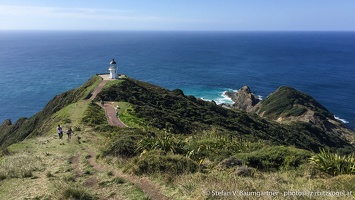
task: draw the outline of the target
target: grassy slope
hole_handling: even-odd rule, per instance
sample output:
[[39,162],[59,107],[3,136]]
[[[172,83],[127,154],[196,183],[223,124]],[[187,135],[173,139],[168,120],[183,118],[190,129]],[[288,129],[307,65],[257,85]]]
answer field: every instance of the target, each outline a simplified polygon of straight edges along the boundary
[[[144,193],[133,184],[119,177],[115,176],[113,172],[95,169],[89,162],[90,152],[99,153],[97,148],[105,141],[104,137],[99,135],[90,127],[83,125],[81,122],[84,113],[89,107],[90,101],[86,100],[80,100],[70,104],[55,112],[47,118],[40,128],[47,131],[42,132],[39,136],[33,137],[11,145],[8,148],[8,155],[1,157],[0,162],[0,195],[1,199],[67,199],[69,194],[82,196],[80,198],[93,199],[115,198],[124,199],[146,199]],[[65,140],[59,140],[55,132],[55,128],[58,123],[63,125],[65,130],[69,127],[75,127],[74,135],[71,141]],[[94,81],[87,91],[93,91],[91,90],[98,84]]]
[[[145,199],[144,194],[137,187],[123,179],[118,178],[108,171],[100,171],[95,169],[89,163],[90,154],[88,150],[97,151],[94,147],[101,143],[102,139],[89,130],[84,131],[76,131],[71,142],[65,141],[60,141],[56,135],[49,133],[43,136],[25,140],[22,142],[11,145],[9,148],[10,155],[3,157],[1,162],[2,170],[0,170],[0,174],[4,175],[0,185],[0,197],[3,199],[23,199],[27,198],[32,199],[67,199],[68,195],[71,189],[73,194],[77,193],[92,198],[97,198],[101,199],[106,198],[139,199]],[[24,167],[17,165],[19,159],[23,160],[28,161]],[[12,170],[20,175],[11,177],[5,175]],[[23,176],[21,170],[31,172],[28,176]],[[79,144],[77,137],[82,137]],[[4,165],[9,167],[4,169]],[[59,113],[58,117],[62,117]]]
[[264,116],[272,119],[276,119],[280,116],[297,116],[301,115],[306,111],[305,107],[310,109],[315,112],[320,116],[324,118],[326,117],[333,118],[333,117],[325,107],[324,107],[310,96],[300,92],[290,87],[282,86],[263,100],[260,104],[262,105],[260,109],[256,112],[264,113]]
[[[46,123],[41,125],[42,134],[12,145],[8,148],[10,155],[2,157],[0,161],[3,170],[0,170],[0,197],[7,199],[22,199],[26,198],[35,199],[63,199],[74,187],[74,192],[94,198],[147,199],[139,189],[127,181],[114,176],[111,171],[101,171],[94,168],[88,161],[93,152],[99,154],[113,142],[111,138],[118,138],[121,142],[124,135],[125,139],[132,134],[137,136],[132,141],[136,142],[149,132],[153,131],[159,134],[157,127],[149,127],[142,122],[150,121],[150,118],[140,119],[133,111],[137,102],[150,99],[139,99],[137,92],[131,88],[124,97],[134,99],[115,99],[120,107],[123,121],[130,124],[145,126],[142,130],[110,128],[106,125],[98,124],[91,127],[81,123],[81,119],[89,109],[89,101],[80,100],[68,104],[55,112],[47,118]],[[285,199],[281,194],[287,191],[351,191],[355,193],[355,178],[351,175],[343,175],[334,177],[314,171],[306,162],[298,168],[263,172],[255,169],[251,177],[245,177],[237,176],[234,168],[227,169],[219,167],[219,161],[226,157],[240,155],[236,152],[225,155],[230,145],[240,144],[223,139],[223,134],[232,132],[227,127],[202,130],[202,128],[219,125],[199,123],[200,128],[190,130],[199,131],[194,136],[182,134],[176,134],[176,138],[192,146],[205,144],[216,145],[215,149],[202,149],[201,154],[208,157],[202,162],[206,168],[202,172],[173,175],[168,171],[164,173],[154,173],[150,175],[163,189],[164,194],[171,199],[217,199],[210,191],[277,191],[281,193],[273,199]],[[124,158],[119,155],[102,157],[108,161],[107,166],[113,165],[125,168],[130,166],[136,168],[132,163],[144,161],[144,156],[140,157],[139,153],[132,158]],[[182,96],[177,90],[172,94],[168,91],[145,83],[135,82],[142,87],[140,92],[152,90],[153,95],[166,94],[165,98],[159,99],[162,105],[166,103],[164,99],[171,96],[179,100],[194,98]],[[263,150],[257,151],[262,147],[274,150],[282,147],[273,148],[266,144],[261,143],[245,142],[245,147],[236,148],[244,152],[250,151],[250,158],[257,155],[268,156],[268,152]],[[63,124],[65,129],[70,126],[78,128],[71,142],[62,142],[56,137],[55,128],[58,123]],[[202,105],[212,109],[217,109],[211,104],[193,99],[193,105]],[[255,196],[248,197],[242,196],[223,196],[223,199],[255,199]],[[28,164],[22,168],[18,167],[20,160],[25,160]],[[147,105],[152,108],[148,111],[155,111],[153,104],[148,101]],[[243,127],[237,131],[249,131],[250,127]],[[165,157],[167,159],[176,158],[180,159],[179,155]],[[14,172],[12,177],[8,173],[12,168]],[[320,196],[315,199],[324,199],[324,196]],[[175,105],[170,100],[170,107]],[[260,199],[271,199],[265,196]],[[236,116],[244,116],[243,112]],[[19,194],[14,198],[13,193]],[[174,117],[174,112],[169,114]],[[79,144],[78,135],[81,139]],[[255,115],[249,118],[254,119]],[[161,106],[158,102],[157,106]]]
[[52,125],[52,122],[61,123],[66,122],[66,118],[67,118],[73,113],[68,113],[61,118],[57,119],[52,115],[68,105],[76,102],[81,99],[85,98],[96,86],[99,82],[100,77],[94,76],[90,80],[80,87],[63,93],[56,96],[45,106],[43,110],[33,116],[29,118],[22,118],[17,121],[11,126],[6,126],[2,125],[0,128],[0,149],[3,149],[7,146],[13,143],[21,141],[26,138],[36,135],[41,135],[53,129],[49,124]]
[[131,79],[129,79],[111,87],[105,88],[100,95],[106,100],[112,101],[127,102],[131,104],[133,110],[129,113],[139,119],[143,119],[141,126],[152,127],[159,129],[165,129],[176,134],[189,134],[208,129],[211,127],[217,127],[221,128],[234,137],[241,137],[256,140],[267,140],[277,144],[290,145],[294,145],[301,148],[317,151],[319,147],[326,146],[340,148],[348,145],[346,141],[341,138],[323,131],[312,125],[305,123],[294,123],[290,125],[284,125],[265,120],[255,115],[250,115],[240,111],[234,111],[225,109],[212,103],[197,99],[191,96],[186,96],[179,90],[169,91],[154,85]]

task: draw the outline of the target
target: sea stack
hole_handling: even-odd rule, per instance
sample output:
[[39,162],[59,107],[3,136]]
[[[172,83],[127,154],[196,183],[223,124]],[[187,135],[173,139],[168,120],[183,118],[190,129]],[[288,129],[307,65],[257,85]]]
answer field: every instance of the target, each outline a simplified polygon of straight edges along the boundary
[[254,106],[260,101],[258,97],[257,97],[253,94],[248,86],[244,86],[238,90],[237,93],[231,94],[232,93],[227,94],[234,102],[233,107],[251,113],[249,112],[254,112]]

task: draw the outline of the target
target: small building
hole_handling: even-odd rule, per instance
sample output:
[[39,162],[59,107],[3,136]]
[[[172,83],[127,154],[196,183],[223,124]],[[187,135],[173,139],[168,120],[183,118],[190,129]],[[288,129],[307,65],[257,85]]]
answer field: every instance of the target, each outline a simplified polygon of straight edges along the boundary
[[112,79],[118,79],[118,70],[116,61],[113,59],[112,60],[110,63],[109,69],[108,69],[110,73],[109,78]]

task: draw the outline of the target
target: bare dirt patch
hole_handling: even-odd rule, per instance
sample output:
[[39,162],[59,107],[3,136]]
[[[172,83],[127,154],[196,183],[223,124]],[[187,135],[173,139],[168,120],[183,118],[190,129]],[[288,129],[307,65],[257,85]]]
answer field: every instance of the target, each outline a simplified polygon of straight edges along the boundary
[[77,156],[74,156],[70,159],[73,170],[76,172],[76,177],[81,177],[83,175],[83,171],[81,170],[79,165],[80,163],[80,155],[75,155]]

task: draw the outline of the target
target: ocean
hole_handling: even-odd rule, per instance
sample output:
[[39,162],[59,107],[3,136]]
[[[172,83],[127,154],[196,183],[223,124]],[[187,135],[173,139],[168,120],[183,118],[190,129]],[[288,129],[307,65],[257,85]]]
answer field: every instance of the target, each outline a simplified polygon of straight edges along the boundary
[[118,62],[119,72],[133,78],[148,82],[170,89],[180,88],[186,94],[221,103],[232,102],[222,94],[227,90],[236,90],[247,84],[255,94],[265,97],[282,85],[287,85],[311,95],[337,117],[353,129],[355,129],[355,32],[219,32],[157,31],[0,31],[0,123],[9,118],[14,122],[21,117],[29,117],[41,110],[55,95],[79,86],[97,73],[107,72],[110,61],[114,58]]

